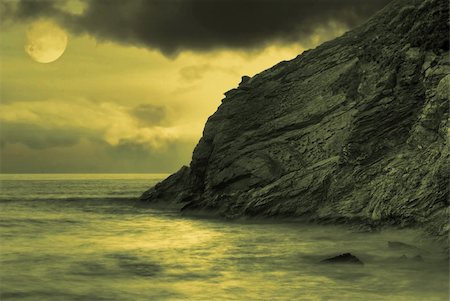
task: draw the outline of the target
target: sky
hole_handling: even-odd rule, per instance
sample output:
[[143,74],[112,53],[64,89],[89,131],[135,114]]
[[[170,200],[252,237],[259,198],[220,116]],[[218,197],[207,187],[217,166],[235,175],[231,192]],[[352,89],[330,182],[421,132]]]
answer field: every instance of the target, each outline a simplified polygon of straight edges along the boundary
[[[237,86],[243,75],[252,76],[283,60],[292,59],[304,51],[340,35],[361,23],[390,1],[383,0],[117,0],[0,0],[0,173],[169,173],[189,164],[193,150],[201,135],[206,120],[219,106],[225,92]],[[52,44],[63,47],[62,54],[52,62],[43,63],[38,60],[45,55],[53,57]],[[42,40],[35,34],[42,24],[47,24],[47,39]],[[67,38],[67,45],[60,45],[59,31]],[[29,47],[43,41],[45,48]]]

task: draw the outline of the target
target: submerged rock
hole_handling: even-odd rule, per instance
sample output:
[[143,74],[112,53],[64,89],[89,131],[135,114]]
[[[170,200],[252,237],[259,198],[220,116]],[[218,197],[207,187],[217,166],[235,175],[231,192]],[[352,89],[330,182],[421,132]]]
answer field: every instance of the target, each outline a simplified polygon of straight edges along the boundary
[[417,255],[413,257],[412,260],[415,261],[421,262],[424,261],[423,257],[421,255]]
[[388,241],[388,247],[392,249],[399,250],[407,250],[416,251],[421,250],[421,249],[415,246],[401,242],[395,241]]
[[404,255],[403,255],[395,259],[396,261],[405,262],[422,262],[424,261],[423,257],[419,254],[411,257]]
[[224,216],[275,216],[304,217],[315,221],[346,222],[375,225],[421,226],[444,241],[448,239],[449,169],[448,127],[450,74],[447,0],[395,0],[365,24],[290,61],[284,61],[251,78],[244,77],[239,87],[228,92],[217,111],[208,119],[202,137],[193,152],[192,163],[142,195],[144,201],[182,208],[186,210],[210,210]]
[[321,263],[330,263],[332,264],[337,263],[352,264],[356,264],[363,265],[364,263],[358,258],[350,253],[345,253],[340,255],[322,260]]

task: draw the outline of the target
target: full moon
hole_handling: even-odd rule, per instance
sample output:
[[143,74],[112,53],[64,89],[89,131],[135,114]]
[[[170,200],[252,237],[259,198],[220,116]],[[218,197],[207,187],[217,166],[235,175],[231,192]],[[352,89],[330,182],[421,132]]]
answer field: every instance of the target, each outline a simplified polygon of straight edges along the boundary
[[26,33],[26,39],[25,50],[30,57],[37,62],[42,63],[48,63],[56,61],[64,52],[66,48],[68,39],[66,32],[53,22],[40,20],[34,23],[29,27]]

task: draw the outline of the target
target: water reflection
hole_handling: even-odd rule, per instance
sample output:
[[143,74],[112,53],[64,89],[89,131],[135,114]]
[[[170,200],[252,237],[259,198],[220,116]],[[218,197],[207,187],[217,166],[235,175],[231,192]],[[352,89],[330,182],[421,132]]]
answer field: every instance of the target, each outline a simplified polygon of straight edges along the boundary
[[[421,300],[448,300],[448,265],[437,247],[414,230],[386,231],[379,233],[354,233],[343,227],[301,225],[290,223],[252,222],[229,222],[181,217],[177,213],[136,207],[130,202],[95,199],[85,200],[12,200],[0,202],[1,240],[1,261],[0,278],[1,300],[244,300]],[[318,264],[319,260],[349,251],[365,262],[364,266]],[[387,241],[400,241],[420,248],[391,248]],[[418,252],[423,257],[423,261],[414,259]]]

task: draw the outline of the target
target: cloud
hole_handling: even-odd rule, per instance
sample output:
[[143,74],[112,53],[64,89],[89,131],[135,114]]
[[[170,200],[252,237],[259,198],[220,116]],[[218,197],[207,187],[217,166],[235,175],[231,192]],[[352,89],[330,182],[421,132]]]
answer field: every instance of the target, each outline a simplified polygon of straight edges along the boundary
[[32,148],[20,143],[4,145],[0,152],[0,172],[5,173],[9,172],[16,173],[30,173],[54,172],[58,173],[75,172],[83,173],[90,172],[117,173],[156,172],[171,173],[176,171],[182,164],[188,164],[195,143],[188,141],[174,141],[169,143],[166,150],[149,149],[144,145],[135,143],[131,141],[124,141],[118,145],[112,145],[99,140],[82,138],[77,144],[69,147],[61,146],[56,146],[49,148]]
[[236,68],[220,66],[219,64],[204,63],[204,64],[193,65],[185,66],[179,70],[179,74],[182,80],[188,82],[196,81],[203,79],[206,73],[211,72],[219,72],[229,74],[234,76],[239,77],[239,72],[236,71]]
[[29,101],[0,104],[1,115],[0,122],[2,129],[2,145],[10,143],[21,143],[33,148],[42,148],[58,146],[73,145],[81,138],[98,139],[112,146],[118,146],[127,141],[131,141],[148,149],[165,150],[171,142],[179,140],[195,140],[199,134],[184,125],[167,125],[159,124],[166,116],[166,109],[152,104],[142,104],[134,108],[112,103],[96,103],[81,99],[71,99],[63,102],[55,100],[35,101]]
[[192,81],[202,79],[205,73],[213,68],[210,64],[206,64],[192,65],[181,68],[179,72],[182,79],[186,81]]
[[168,115],[167,117],[168,112],[166,107],[150,104],[141,104],[131,109],[131,113],[142,125],[147,126],[151,126],[160,125],[166,122]]
[[184,50],[209,50],[221,48],[248,49],[261,47],[274,42],[290,43],[306,41],[315,30],[332,21],[348,28],[356,25],[387,4],[390,0],[266,0],[133,0],[129,1],[117,0],[85,0],[85,9],[80,13],[71,13],[62,8],[61,1],[51,0],[20,0],[13,5],[3,5],[3,18],[27,20],[42,17],[52,17],[73,32],[79,34],[87,33],[101,40],[108,40],[124,44],[158,49],[168,56],[172,56]]
[[16,143],[25,145],[33,149],[43,149],[53,147],[63,147],[72,146],[78,143],[81,137],[86,137],[86,133],[83,133],[78,130],[74,130],[69,128],[45,128],[39,125],[16,122],[2,122],[0,130],[0,144],[2,147],[8,144],[16,144]]

